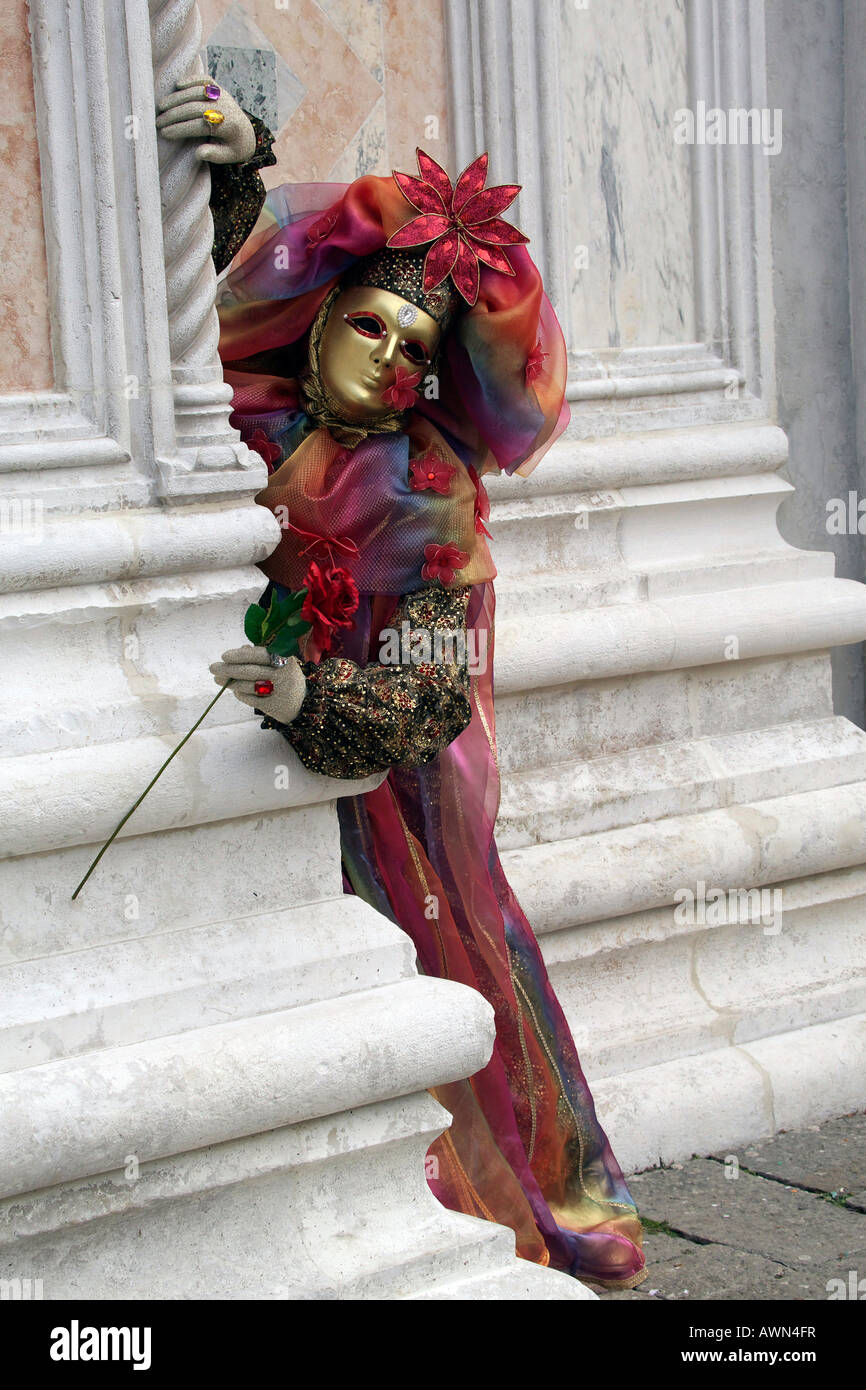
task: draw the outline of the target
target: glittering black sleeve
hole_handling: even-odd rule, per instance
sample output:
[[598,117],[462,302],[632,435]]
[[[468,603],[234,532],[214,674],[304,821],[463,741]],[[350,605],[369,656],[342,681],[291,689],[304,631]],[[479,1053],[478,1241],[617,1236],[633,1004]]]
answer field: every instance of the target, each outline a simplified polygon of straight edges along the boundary
[[247,112],[256,134],[256,150],[250,159],[240,164],[211,164],[211,192],[210,205],[214,223],[213,259],[218,274],[228,265],[240,249],[256,222],[265,199],[266,191],[259,173],[260,168],[276,164],[277,160],[272,151],[274,137],[261,120]]
[[448,590],[437,585],[424,588],[402,599],[391,621],[396,665],[381,662],[363,667],[342,657],[324,658],[319,664],[301,663],[307,680],[307,693],[295,722],[284,726],[266,718],[263,727],[277,728],[295,748],[301,761],[313,771],[336,778],[361,778],[393,766],[414,767],[426,764],[459,735],[471,720],[465,629],[469,588]]

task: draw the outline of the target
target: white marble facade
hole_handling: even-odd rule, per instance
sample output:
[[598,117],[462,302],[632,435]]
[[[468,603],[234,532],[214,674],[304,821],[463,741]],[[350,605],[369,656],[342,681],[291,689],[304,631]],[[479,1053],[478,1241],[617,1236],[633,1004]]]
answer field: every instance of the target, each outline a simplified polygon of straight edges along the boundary
[[[504,780],[499,833],[506,871],[537,930],[613,1146],[627,1168],[739,1143],[863,1104],[866,735],[832,710],[828,649],[866,636],[866,587],[834,576],[831,556],[786,545],[776,526],[788,442],[776,422],[768,164],[760,149],[683,147],[671,138],[674,112],[696,101],[765,106],[762,0],[449,0],[417,8],[398,0],[201,0],[128,0],[122,12],[107,0],[32,0],[34,71],[55,379],[27,371],[0,400],[3,495],[33,506],[38,532],[4,535],[0,629],[4,650],[2,797],[0,1095],[0,1277],[43,1277],[46,1297],[585,1298],[578,1283],[515,1260],[511,1234],[440,1208],[425,1186],[423,1155],[448,1118],[425,1092],[482,1066],[492,1047],[491,1010],[472,990],[417,976],[406,937],[341,890],[333,784],[274,754],[244,710],[223,709],[191,743],[76,904],[68,893],[131,796],[213,692],[206,662],[231,641],[275,537],[270,516],[251,502],[262,473],[226,423],[228,401],[215,359],[205,187],[182,153],[160,150],[152,125],[153,92],[203,59],[278,126],[278,163],[266,180],[342,178],[409,165],[417,142],[460,168],[487,145],[496,176],[522,180],[521,215],[569,335],[573,426],[531,478],[493,482],[491,525],[498,568],[497,711]],[[745,920],[742,896],[763,889],[782,916]],[[703,891],[724,895],[724,912],[680,909]],[[123,134],[130,112],[142,120],[140,139]]]
[[[566,330],[570,361],[570,430],[527,482],[494,480],[491,519],[498,569],[497,728],[504,768],[498,833],[507,874],[537,931],[615,1150],[630,1169],[728,1146],[862,1105],[864,1096],[866,734],[833,710],[829,650],[866,635],[866,587],[834,575],[833,555],[784,543],[775,516],[792,485],[783,477],[788,443],[777,423],[769,155],[758,144],[678,144],[673,131],[680,108],[766,111],[764,8],[760,0],[659,0],[614,6],[583,0],[551,5],[452,2],[447,6],[456,164],[489,143],[501,174],[515,166],[524,185],[520,210]],[[750,916],[749,902],[783,908],[773,919]]]
[[672,143],[674,112],[688,105],[685,0],[651,0],[614,6],[558,0],[561,12],[562,130],[568,234],[566,250],[574,345],[585,349],[667,345],[692,341],[696,332],[689,147]]

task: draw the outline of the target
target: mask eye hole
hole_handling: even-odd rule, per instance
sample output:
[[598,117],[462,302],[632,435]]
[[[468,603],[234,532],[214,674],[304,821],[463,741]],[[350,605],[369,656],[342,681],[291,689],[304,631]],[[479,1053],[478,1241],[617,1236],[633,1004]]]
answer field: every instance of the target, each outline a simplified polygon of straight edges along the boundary
[[426,345],[420,340],[402,340],[400,346],[402,355],[412,364],[419,367],[426,365],[429,361],[429,359]]
[[387,331],[384,322],[377,314],[361,311],[344,315],[344,321],[363,337],[377,340],[385,337]]

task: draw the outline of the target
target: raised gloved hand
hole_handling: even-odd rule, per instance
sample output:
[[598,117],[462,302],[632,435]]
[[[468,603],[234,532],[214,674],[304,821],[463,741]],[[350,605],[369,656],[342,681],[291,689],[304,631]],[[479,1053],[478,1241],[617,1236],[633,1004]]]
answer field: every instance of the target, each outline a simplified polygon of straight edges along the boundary
[[[306,680],[297,659],[293,657],[286,658],[286,665],[272,666],[266,647],[249,645],[224,652],[221,662],[211,664],[209,668],[219,686],[231,681],[230,690],[242,703],[262,711],[280,723],[289,724],[296,718],[306,694]],[[256,685],[273,685],[272,693],[256,692]]]
[[[176,84],[177,90],[159,102],[156,126],[165,138],[174,140],[207,138],[195,150],[199,158],[215,164],[241,163],[251,158],[256,150],[256,135],[250,120],[231,95],[207,78],[203,76],[184,80]],[[206,118],[206,112],[215,117],[223,117],[221,121]],[[206,96],[206,88],[217,95]]]

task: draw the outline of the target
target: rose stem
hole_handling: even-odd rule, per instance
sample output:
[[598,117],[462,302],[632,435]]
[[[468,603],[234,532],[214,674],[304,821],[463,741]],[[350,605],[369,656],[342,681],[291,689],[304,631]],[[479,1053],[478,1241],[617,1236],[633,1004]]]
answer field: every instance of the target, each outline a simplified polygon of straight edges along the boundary
[[123,827],[137,809],[166,768],[200,725],[220,697],[232,682],[228,681],[217,693],[201,715],[165,761],[132,806],[122,818],[91,864],[87,872],[79,883],[72,895],[73,900],[77,897],[105,853]]

